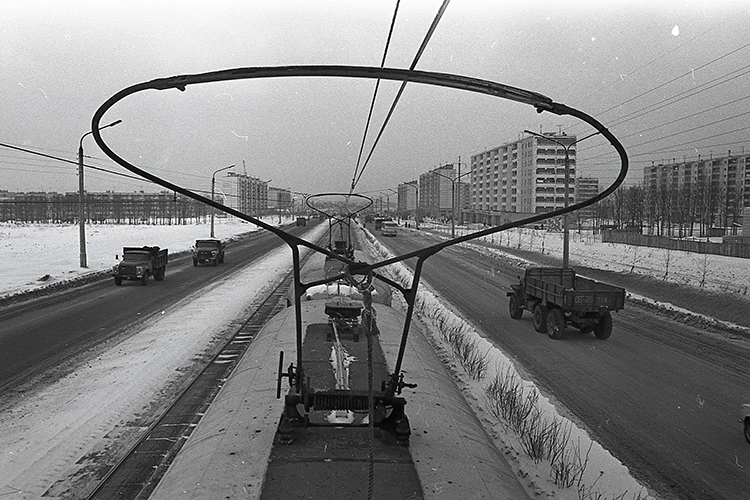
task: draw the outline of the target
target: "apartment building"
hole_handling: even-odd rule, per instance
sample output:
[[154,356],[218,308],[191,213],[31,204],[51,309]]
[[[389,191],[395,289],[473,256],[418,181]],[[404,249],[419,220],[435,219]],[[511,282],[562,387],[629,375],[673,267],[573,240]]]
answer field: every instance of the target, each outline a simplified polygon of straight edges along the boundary
[[643,168],[643,181],[644,189],[653,196],[663,199],[672,199],[689,200],[700,205],[712,214],[713,223],[725,227],[742,219],[743,209],[750,206],[750,154],[733,155],[729,150],[726,156],[711,156],[707,159],[699,157],[694,160],[663,162]]
[[562,133],[548,133],[530,135],[471,156],[471,180],[470,184],[471,202],[471,211],[474,221],[492,224],[498,223],[502,213],[515,212],[530,214],[547,213],[565,206],[566,190],[569,205],[575,201],[576,158],[575,137]]

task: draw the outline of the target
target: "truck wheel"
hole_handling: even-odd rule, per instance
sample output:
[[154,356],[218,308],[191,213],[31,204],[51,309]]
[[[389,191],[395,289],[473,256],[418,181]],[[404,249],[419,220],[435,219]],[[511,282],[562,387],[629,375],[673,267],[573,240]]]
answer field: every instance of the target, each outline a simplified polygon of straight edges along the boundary
[[603,340],[609,338],[612,332],[612,319],[611,315],[609,311],[605,311],[599,321],[594,327],[594,333],[597,338]]
[[114,281],[116,286],[121,286],[122,284],[122,278],[120,277],[114,277]]
[[547,310],[546,306],[542,305],[541,303],[537,303],[534,307],[532,315],[534,328],[537,332],[542,333],[546,333]]
[[549,337],[556,340],[561,338],[565,329],[566,323],[563,312],[560,309],[554,308],[548,311],[546,321],[547,333]]
[[156,281],[163,281],[165,277],[165,268],[158,268],[155,274],[154,277]]
[[509,311],[511,318],[516,319],[520,319],[523,313],[523,309],[519,305],[517,296],[514,294],[509,297]]
[[750,443],[750,417],[744,419],[744,435],[748,443]]
[[218,256],[214,259],[213,265],[215,266],[218,266],[219,261]]
[[148,273],[144,273],[140,280],[142,286],[147,286],[148,284],[148,280],[149,276]]

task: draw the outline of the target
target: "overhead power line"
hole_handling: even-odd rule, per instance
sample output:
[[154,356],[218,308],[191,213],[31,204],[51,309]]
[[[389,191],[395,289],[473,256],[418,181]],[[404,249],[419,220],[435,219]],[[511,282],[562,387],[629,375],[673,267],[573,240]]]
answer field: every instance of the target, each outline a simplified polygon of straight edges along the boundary
[[[405,88],[407,82],[403,81],[395,98],[376,138],[371,148],[367,158],[362,168],[352,186],[354,187],[359,181],[386,127]],[[433,21],[408,70],[414,70],[439,22],[448,5],[449,0],[444,0]]]
[[[360,163],[366,140],[378,91],[381,79],[377,78],[374,90],[363,135],[359,153],[351,185],[350,194],[352,193],[355,187]],[[397,0],[389,32],[383,54],[381,64],[381,68],[385,67],[385,63],[397,16],[400,0]]]

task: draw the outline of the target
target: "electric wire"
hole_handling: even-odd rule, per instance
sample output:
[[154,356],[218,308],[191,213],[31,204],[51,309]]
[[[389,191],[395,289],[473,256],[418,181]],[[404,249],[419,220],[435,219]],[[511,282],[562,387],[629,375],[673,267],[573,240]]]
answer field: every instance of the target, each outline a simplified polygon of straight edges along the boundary
[[[79,162],[55,156],[19,147],[3,143],[0,143],[0,147],[3,147],[20,151],[54,160],[72,164],[77,166]],[[104,168],[84,164],[84,167],[114,175],[135,180],[142,182],[144,181],[144,179],[133,175],[112,171]]]
[[[744,66],[696,87],[648,105],[616,119],[611,123],[611,127],[622,125],[638,118],[681,102],[685,100],[746,75],[750,66]],[[696,71],[707,68],[714,64],[740,52],[749,47],[750,43],[746,43],[725,53],[664,83],[608,108],[601,113],[604,114],[620,108],[688,76],[693,76]],[[737,17],[732,16],[716,24],[682,44],[670,50],[663,53],[625,75],[627,77],[634,75],[674,52],[685,47]],[[639,135],[690,117],[684,117],[679,119],[664,123],[623,136],[622,139]],[[586,169],[603,164],[599,163],[590,164],[588,160],[595,160],[609,153],[586,157]],[[691,117],[726,106],[728,102],[690,115]],[[585,97],[584,100],[616,84],[614,83],[603,87]],[[630,148],[636,148],[655,141],[651,140],[646,143],[633,144]],[[724,133],[726,135],[745,130],[742,128],[728,131]],[[598,144],[589,147],[585,146],[590,151],[596,150],[602,144]],[[633,154],[632,157],[647,156],[650,152]],[[717,144],[714,146],[730,145],[738,142]],[[667,147],[652,152],[657,152],[671,149]],[[743,97],[731,102],[737,102],[748,97]],[[715,134],[712,138],[718,137],[724,134]]]
[[[353,187],[358,183],[375,150],[384,131],[401,97],[406,86],[407,82],[403,81],[377,136],[372,146],[365,162],[356,179],[353,183]],[[433,21],[408,70],[414,70],[439,22],[448,5],[449,0],[444,0]]]
[[[5,143],[0,143],[0,147],[11,149],[57,161],[75,165],[78,166],[78,162],[76,161],[56,156]],[[117,176],[142,183],[152,184],[151,182],[141,177],[129,174],[118,172],[104,168],[84,163],[83,166],[96,172]],[[209,190],[193,189],[193,191],[208,194]],[[228,198],[238,198],[239,196],[234,194],[224,195]],[[14,203],[14,201],[2,201],[1,203]],[[23,201],[26,203],[37,203],[37,201]],[[95,158],[90,156],[84,155],[85,158]],[[38,203],[44,203],[47,201],[38,201]],[[25,170],[15,169],[21,171],[27,171]],[[292,193],[295,194],[304,194],[302,193]],[[4,169],[7,170],[15,170],[13,169]]]
[[[669,55],[696,41],[712,31],[737,18],[737,15],[732,15],[724,20],[708,28],[699,34],[693,37],[681,44],[659,55],[631,71],[623,76],[622,79],[624,79],[634,75]],[[620,82],[614,82],[608,85],[603,86],[598,90],[583,97],[578,101],[574,102],[574,105],[584,101],[615,85]],[[602,112],[605,113],[620,106],[616,106]]]
[[[350,189],[350,194],[354,190],[361,160],[372,115],[381,79],[377,78],[374,90],[363,135],[358,157]],[[381,63],[381,68],[385,67],[385,63],[397,16],[400,0],[397,0],[386,43]]]

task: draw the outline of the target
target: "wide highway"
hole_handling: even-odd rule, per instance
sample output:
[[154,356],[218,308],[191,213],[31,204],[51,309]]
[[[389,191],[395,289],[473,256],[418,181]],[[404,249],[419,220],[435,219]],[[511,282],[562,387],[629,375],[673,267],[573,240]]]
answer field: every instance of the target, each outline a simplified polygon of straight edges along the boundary
[[[451,247],[427,259],[422,276],[445,301],[449,302],[520,366],[545,392],[559,402],[611,453],[629,467],[633,476],[654,490],[662,499],[705,500],[750,498],[750,447],[743,437],[738,419],[740,403],[750,401],[750,341],[695,328],[673,321],[631,304],[614,315],[613,336],[604,341],[568,328],[562,340],[553,340],[533,329],[530,313],[526,312],[520,320],[510,319],[506,291],[524,271],[517,266],[466,248]],[[419,232],[401,230],[396,237],[376,236],[398,256],[437,241],[423,238]]]
[[[147,321],[154,315],[199,289],[228,276],[274,249],[284,244],[281,239],[267,231],[256,231],[228,244],[225,262],[215,267],[211,265],[194,267],[189,255],[170,259],[164,281],[150,279],[146,287],[135,281],[125,281],[122,286],[116,286],[111,278],[55,294],[0,308],[0,393],[6,395],[14,392],[25,385],[42,379],[48,382],[65,374],[66,361],[126,331],[132,331],[136,324]],[[290,227],[289,232],[300,235],[307,227]]]

